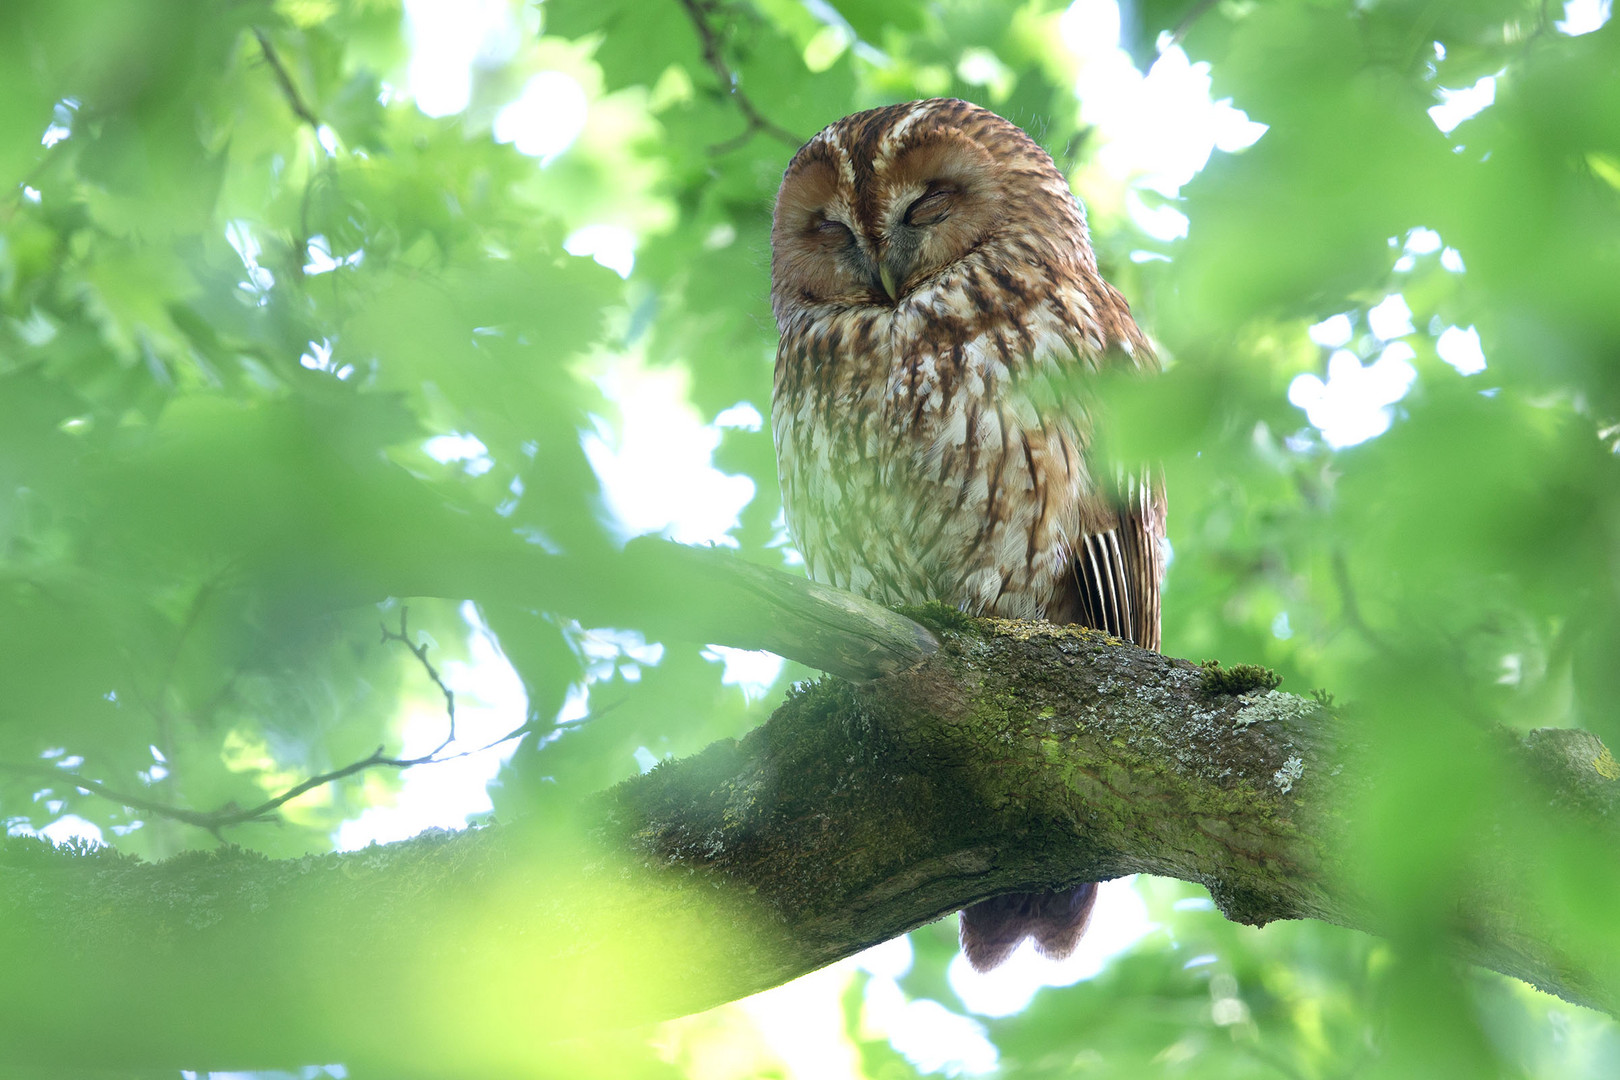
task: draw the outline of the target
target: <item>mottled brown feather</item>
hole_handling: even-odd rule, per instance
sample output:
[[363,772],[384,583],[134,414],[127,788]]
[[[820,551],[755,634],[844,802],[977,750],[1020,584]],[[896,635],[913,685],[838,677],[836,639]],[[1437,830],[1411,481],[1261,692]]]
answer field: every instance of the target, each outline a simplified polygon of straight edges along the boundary
[[[1158,363],[1123,299],[1100,277],[1080,206],[1048,155],[1014,124],[965,101],[935,99],[860,112],[830,125],[799,150],[786,170],[773,222],[772,303],[780,331],[772,414],[787,521],[812,577],[892,604],[942,599],[973,613],[1080,623],[1157,649],[1165,506],[1162,488],[1144,478],[1118,485],[1092,471],[1089,426],[1075,376],[1121,366],[1155,371]],[[962,912],[962,947],[976,968],[994,967],[1026,936],[1047,955],[1065,956],[1078,940],[1095,897],[1095,885],[1083,884],[1052,892],[995,897]]]

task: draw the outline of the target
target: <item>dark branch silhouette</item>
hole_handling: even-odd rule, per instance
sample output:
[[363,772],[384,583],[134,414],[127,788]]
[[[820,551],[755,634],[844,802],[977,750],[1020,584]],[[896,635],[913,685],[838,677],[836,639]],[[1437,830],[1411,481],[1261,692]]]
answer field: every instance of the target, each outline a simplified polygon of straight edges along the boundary
[[720,39],[708,18],[719,5],[712,0],[679,0],[690,19],[699,38],[705,62],[719,82],[721,90],[736,107],[745,120],[744,130],[734,137],[708,147],[709,154],[720,155],[739,149],[758,134],[764,134],[795,150],[806,141],[767,119],[738,84],[738,78],[722,57]]
[[448,725],[444,739],[427,754],[406,758],[387,755],[381,746],[368,756],[338,768],[311,776],[270,798],[245,809],[232,802],[212,811],[198,811],[123,791],[59,767],[0,762],[0,771],[49,779],[145,813],[152,814],[202,828],[224,843],[223,829],[247,823],[269,821],[280,807],[309,791],[374,767],[400,769],[421,765],[436,764],[481,752],[525,734],[533,725],[526,724],[485,745],[473,749],[440,756],[456,739],[455,696],[427,656],[428,643],[413,643],[408,632],[408,607],[402,607],[398,631],[382,626],[382,642],[400,641],[428,674],[445,699]]
[[319,129],[323,124],[301,94],[265,31],[256,27],[253,31],[262,53],[291,109],[298,118],[314,129]]

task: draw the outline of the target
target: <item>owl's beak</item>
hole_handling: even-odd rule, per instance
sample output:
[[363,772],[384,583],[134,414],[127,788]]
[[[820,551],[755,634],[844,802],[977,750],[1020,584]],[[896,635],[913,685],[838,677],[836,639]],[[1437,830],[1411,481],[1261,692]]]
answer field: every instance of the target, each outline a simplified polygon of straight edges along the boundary
[[880,265],[879,276],[883,289],[891,301],[897,301],[897,285],[893,271],[886,263]]

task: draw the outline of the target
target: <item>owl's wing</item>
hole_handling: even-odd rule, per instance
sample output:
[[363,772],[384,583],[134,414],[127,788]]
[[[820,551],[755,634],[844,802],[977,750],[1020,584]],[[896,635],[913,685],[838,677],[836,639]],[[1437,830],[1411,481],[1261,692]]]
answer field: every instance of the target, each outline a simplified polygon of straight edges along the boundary
[[1160,646],[1160,589],[1163,571],[1162,539],[1165,534],[1166,502],[1162,486],[1146,476],[1130,479],[1116,497],[1092,496],[1110,502],[1110,510],[1094,517],[1115,522],[1113,527],[1084,532],[1074,538],[1068,587],[1048,608],[1047,618],[1053,622],[1074,623],[1095,628],[1154,651]]

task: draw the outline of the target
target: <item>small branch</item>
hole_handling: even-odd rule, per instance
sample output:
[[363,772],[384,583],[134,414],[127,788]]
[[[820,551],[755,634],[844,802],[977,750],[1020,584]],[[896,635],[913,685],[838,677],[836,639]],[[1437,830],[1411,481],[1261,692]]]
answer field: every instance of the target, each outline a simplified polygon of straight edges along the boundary
[[[160,802],[112,788],[101,782],[54,767],[0,762],[0,771],[57,781],[132,809],[164,817],[204,829],[223,843],[222,829],[231,826],[269,820],[273,812],[286,803],[311,790],[370,768],[379,767],[400,769],[422,765],[440,764],[486,751],[530,733],[534,728],[533,722],[527,722],[480,746],[448,755],[438,756],[454,737],[448,739],[426,755],[409,759],[385,756],[381,747],[365,758],[336,769],[309,777],[272,798],[244,810],[231,803],[215,811],[197,811]],[[617,707],[617,702],[590,713],[587,719],[594,719]]]
[[100,782],[63,769],[49,766],[0,762],[0,770],[17,775],[34,776],[99,796],[133,809],[156,814],[212,831],[220,826],[216,819],[229,814],[228,810],[212,812],[195,811],[169,805],[114,789]]
[[[387,756],[381,746],[368,756],[341,767],[306,778],[269,799],[245,809],[231,802],[214,811],[192,810],[116,789],[102,782],[52,766],[0,762],[0,771],[51,779],[133,809],[204,829],[223,843],[222,830],[231,826],[267,820],[283,805],[309,791],[371,768],[405,768],[442,763],[482,752],[530,733],[534,725],[528,721],[486,744],[443,756],[443,752],[456,741],[456,697],[428,657],[428,642],[413,643],[408,630],[408,607],[402,607],[398,631],[382,626],[382,643],[397,641],[406,646],[444,697],[449,725],[444,739],[426,754],[408,758]],[[601,715],[606,709],[591,714]]]
[[1200,18],[1216,5],[1219,0],[1199,0],[1178,22],[1171,33],[1169,42],[1172,46],[1180,44],[1196,22]]
[[100,781],[58,768],[46,766],[0,762],[0,771],[48,779],[106,799],[135,810],[164,817],[203,829],[223,842],[222,830],[227,827],[266,819],[284,804],[315,788],[372,767],[405,767],[427,761],[398,759],[385,756],[380,746],[373,754],[335,770],[312,776],[255,806],[243,809],[233,802],[213,811],[198,811],[161,802],[113,788]]
[[717,156],[739,149],[758,134],[764,134],[781,142],[796,151],[805,140],[770,121],[761,113],[738,84],[737,76],[723,60],[718,37],[707,18],[708,10],[715,5],[704,0],[680,0],[699,36],[705,61],[745,120],[745,129],[737,135],[707,148],[709,153]]
[[253,32],[263,54],[291,109],[297,117],[315,129],[319,129],[322,125],[320,120],[304,100],[290,76],[268,36],[262,29],[254,28]]
[[408,607],[402,607],[398,632],[390,631],[386,625],[382,626],[382,642],[399,641],[412,653],[441,692],[445,700],[448,719],[448,731],[443,741],[430,753],[412,763],[426,763],[435,758],[438,753],[455,741],[456,729],[455,699],[453,691],[449,689],[434,666],[427,658],[428,645],[425,641],[419,645],[413,644],[409,638],[407,626]]
[[428,643],[413,644],[408,634],[408,608],[402,608],[398,632],[382,627],[383,642],[398,641],[406,646],[444,696],[449,723],[446,737],[427,754],[411,758],[388,757],[381,746],[366,757],[333,770],[308,777],[271,798],[246,809],[230,803],[214,811],[191,810],[115,789],[97,780],[48,766],[0,763],[0,770],[68,782],[74,787],[133,809],[179,821],[205,830],[223,843],[223,828],[268,819],[279,807],[311,790],[373,767],[402,769],[418,765],[434,764],[485,750],[526,733],[527,724],[485,746],[440,758],[440,754],[456,740],[455,696],[427,656]]
[[69,140],[59,140],[48,147],[44,147],[44,151],[16,185],[8,192],[0,203],[0,225],[10,225],[25,200],[25,190],[31,188],[37,190],[47,168],[61,156],[57,148]]
[[1347,560],[1342,550],[1335,549],[1331,556],[1331,564],[1335,583],[1339,593],[1345,624],[1356,630],[1370,645],[1387,654],[1393,651],[1383,635],[1367,623],[1360,609],[1355,588],[1351,579]]
[[382,752],[383,748],[379,747],[370,756],[338,769],[310,777],[269,800],[249,809],[232,812],[222,811],[210,816],[218,819],[213,826],[203,825],[218,836],[217,830],[225,826],[245,823],[264,819],[281,806],[306,792],[371,767],[402,767],[417,763],[385,757]]

